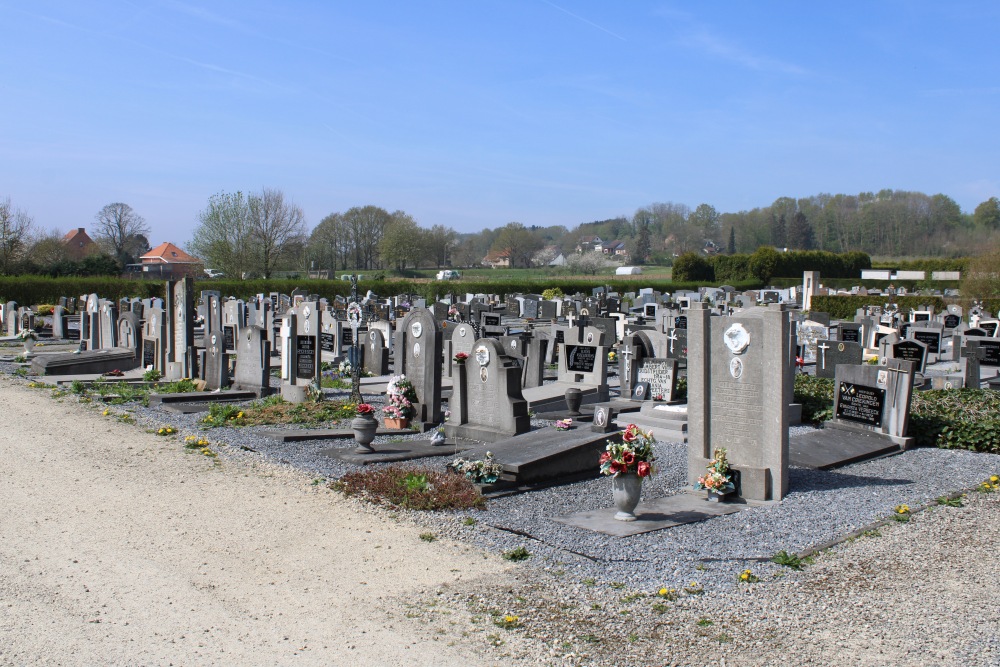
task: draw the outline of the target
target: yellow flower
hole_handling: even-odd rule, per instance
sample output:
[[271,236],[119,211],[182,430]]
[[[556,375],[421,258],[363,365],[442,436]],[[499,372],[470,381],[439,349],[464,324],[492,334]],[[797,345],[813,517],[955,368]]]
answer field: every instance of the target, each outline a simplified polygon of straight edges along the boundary
[[111,412],[107,409],[105,409],[102,413],[103,416],[108,416],[110,413]]
[[990,477],[990,482],[995,483],[993,484],[1000,483],[1000,478],[996,475],[994,475]]
[[664,596],[668,594],[668,589],[666,588],[661,588],[658,592],[658,593],[660,596]]
[[508,623],[516,623],[519,619],[517,616],[508,614],[504,617],[504,621]]
[[902,504],[903,505],[898,505],[895,509],[898,514],[905,514],[910,512],[910,509],[908,505]]
[[240,419],[244,417],[244,413],[241,411],[237,414],[237,418]]

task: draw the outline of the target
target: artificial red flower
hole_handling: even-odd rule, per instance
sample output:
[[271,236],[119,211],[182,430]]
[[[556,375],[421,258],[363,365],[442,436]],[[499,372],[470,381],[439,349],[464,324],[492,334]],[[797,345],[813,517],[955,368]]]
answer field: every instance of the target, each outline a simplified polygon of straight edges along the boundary
[[625,467],[621,464],[613,460],[610,465],[610,470],[611,474],[616,474],[620,472],[625,472]]
[[623,434],[623,441],[626,443],[630,443],[634,441],[637,437],[637,428],[634,424],[630,424]]
[[651,467],[649,463],[645,461],[638,462],[637,472],[640,477],[645,477],[651,475]]
[[623,453],[622,458],[623,463],[627,466],[629,466],[635,463],[635,456],[633,452],[627,451]]
[[601,465],[611,460],[611,455],[609,452],[605,452],[600,456],[599,463]]

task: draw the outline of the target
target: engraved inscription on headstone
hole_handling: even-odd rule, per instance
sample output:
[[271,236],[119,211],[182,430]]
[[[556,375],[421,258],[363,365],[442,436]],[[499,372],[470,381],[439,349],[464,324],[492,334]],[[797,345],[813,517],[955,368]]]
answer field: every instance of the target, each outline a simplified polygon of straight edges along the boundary
[[296,336],[296,376],[305,379],[312,378],[314,375],[316,348],[316,337],[312,336]]

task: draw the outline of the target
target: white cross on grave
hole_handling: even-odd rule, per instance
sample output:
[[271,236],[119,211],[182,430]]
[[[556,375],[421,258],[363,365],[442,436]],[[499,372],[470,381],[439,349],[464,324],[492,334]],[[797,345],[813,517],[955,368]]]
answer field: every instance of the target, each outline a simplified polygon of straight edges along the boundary
[[826,344],[817,344],[817,349],[821,351],[821,361],[822,363],[821,368],[825,370],[825,351],[831,347]]
[[667,340],[670,341],[669,349],[669,353],[672,354],[674,353],[674,342],[678,340],[678,336],[675,329],[671,329],[671,335],[667,335]]
[[623,374],[626,378],[630,378],[630,359],[634,353],[630,346],[625,346],[621,353],[620,353],[624,360],[623,369]]

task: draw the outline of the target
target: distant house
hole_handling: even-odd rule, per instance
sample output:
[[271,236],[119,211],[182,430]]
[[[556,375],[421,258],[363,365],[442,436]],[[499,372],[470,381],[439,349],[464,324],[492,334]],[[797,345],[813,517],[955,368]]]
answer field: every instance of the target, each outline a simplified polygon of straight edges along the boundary
[[611,256],[624,256],[627,254],[625,241],[610,241],[602,244],[601,249],[603,254]]
[[142,273],[144,278],[178,279],[186,276],[194,278],[202,276],[204,266],[202,260],[188,254],[172,243],[164,242],[140,257]]
[[90,238],[84,228],[78,228],[69,232],[63,237],[63,241],[66,245],[68,257],[75,261],[79,261],[93,253],[99,251],[97,244]]
[[583,236],[578,242],[576,249],[578,253],[582,253],[586,251],[602,251],[602,247],[605,242],[598,236]]
[[483,258],[482,265],[492,268],[510,268],[510,259],[508,251],[491,251]]

